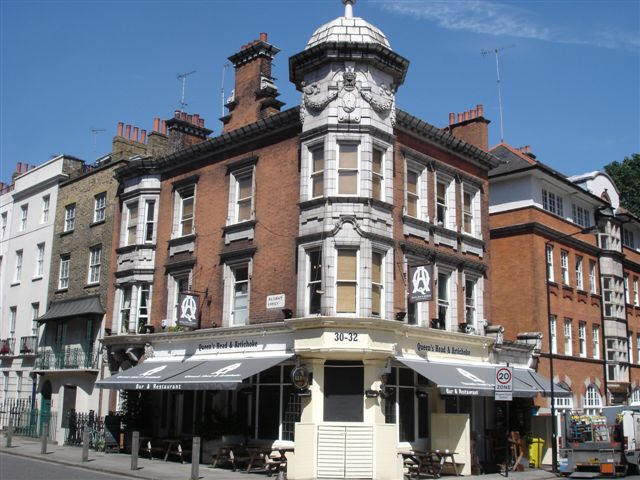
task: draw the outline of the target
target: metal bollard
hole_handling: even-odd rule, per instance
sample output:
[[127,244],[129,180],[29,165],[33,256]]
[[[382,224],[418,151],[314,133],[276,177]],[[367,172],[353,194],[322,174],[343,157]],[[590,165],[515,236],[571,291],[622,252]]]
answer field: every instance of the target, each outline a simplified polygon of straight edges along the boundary
[[138,431],[133,431],[132,435],[131,452],[131,470],[137,470],[138,468],[139,443],[140,432]]
[[82,461],[83,462],[87,462],[89,458],[89,430],[90,429],[86,428],[83,430]]
[[42,426],[41,439],[41,454],[44,454],[43,455],[47,453],[47,451],[48,429],[46,425]]
[[198,480],[199,478],[200,449],[201,439],[200,437],[193,437],[192,448],[192,457],[191,476],[191,480]]
[[12,445],[13,429],[13,425],[14,424],[10,423],[7,427],[6,438],[6,447],[11,449]]

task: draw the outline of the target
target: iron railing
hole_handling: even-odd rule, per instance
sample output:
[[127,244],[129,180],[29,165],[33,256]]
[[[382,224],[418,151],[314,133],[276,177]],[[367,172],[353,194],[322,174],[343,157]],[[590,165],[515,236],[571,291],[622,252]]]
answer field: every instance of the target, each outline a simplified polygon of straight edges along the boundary
[[56,435],[57,413],[48,409],[41,409],[37,408],[37,402],[32,402],[31,398],[20,398],[18,399],[8,399],[0,403],[0,428],[5,429],[9,425],[13,425],[14,433],[16,435],[37,438],[46,432],[49,440],[56,441]]
[[98,369],[99,361],[99,354],[92,348],[85,348],[77,346],[66,346],[61,348],[40,350],[36,363],[36,368],[42,370],[91,369]]
[[99,451],[104,451],[105,447],[105,428],[104,417],[98,417],[92,409],[88,413],[76,412],[73,408],[66,413],[64,426],[66,430],[65,437],[65,445],[82,445],[84,430],[89,429],[89,448]]
[[19,349],[20,354],[36,354],[38,346],[38,336],[22,336],[20,340],[20,351]]
[[15,342],[15,338],[6,338],[8,339],[4,339],[0,340],[0,355],[13,355],[14,353]]

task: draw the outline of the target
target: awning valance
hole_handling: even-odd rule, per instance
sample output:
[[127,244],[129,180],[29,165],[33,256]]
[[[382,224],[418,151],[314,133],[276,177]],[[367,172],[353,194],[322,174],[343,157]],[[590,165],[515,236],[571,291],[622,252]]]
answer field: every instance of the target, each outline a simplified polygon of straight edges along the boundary
[[51,303],[47,311],[37,319],[37,322],[44,323],[49,321],[60,320],[71,317],[89,315],[103,315],[105,311],[100,302],[100,299],[98,295],[84,297],[67,300],[55,301]]
[[[495,386],[495,377],[496,365],[457,364],[453,363],[431,362],[426,360],[401,357],[396,357],[396,359],[437,385],[442,395],[494,396]],[[542,376],[532,370],[521,368],[513,368],[513,397],[535,397],[538,393],[546,396],[550,395],[550,382]],[[558,397],[571,396],[571,392],[556,384],[554,388],[554,396]]]
[[293,355],[288,353],[276,354],[261,356],[238,356],[222,355],[218,358],[202,360],[194,360],[178,361],[171,359],[152,359],[96,383],[101,388],[132,390],[224,390],[235,389],[244,379],[278,364]]

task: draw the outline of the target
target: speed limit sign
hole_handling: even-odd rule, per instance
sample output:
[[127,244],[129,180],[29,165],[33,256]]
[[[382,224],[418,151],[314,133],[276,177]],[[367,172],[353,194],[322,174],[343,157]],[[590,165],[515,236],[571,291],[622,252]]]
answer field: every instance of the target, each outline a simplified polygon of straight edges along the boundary
[[504,366],[506,367],[497,367],[495,377],[495,400],[510,401],[512,400],[513,383],[513,371],[512,367]]

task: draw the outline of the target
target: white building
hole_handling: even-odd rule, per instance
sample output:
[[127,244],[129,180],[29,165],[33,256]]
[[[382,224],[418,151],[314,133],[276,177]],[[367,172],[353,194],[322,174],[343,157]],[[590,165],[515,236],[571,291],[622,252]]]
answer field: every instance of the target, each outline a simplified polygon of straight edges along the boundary
[[38,324],[34,321],[46,308],[47,292],[58,187],[59,183],[68,178],[68,172],[72,169],[81,168],[82,162],[72,157],[60,155],[36,167],[18,164],[14,176],[13,189],[7,188],[0,198],[0,299],[0,369],[2,373],[0,388],[0,400],[20,398],[32,398],[35,394],[35,376],[32,372],[38,350]]

